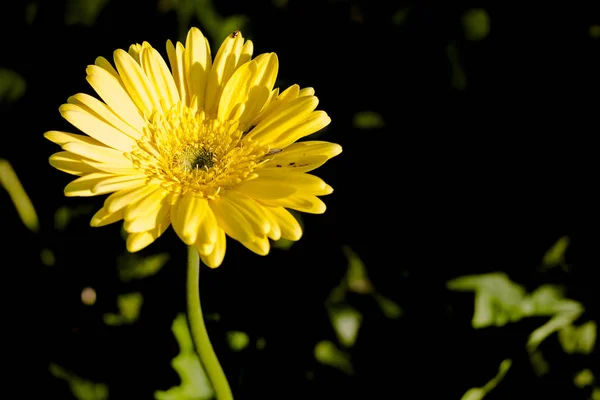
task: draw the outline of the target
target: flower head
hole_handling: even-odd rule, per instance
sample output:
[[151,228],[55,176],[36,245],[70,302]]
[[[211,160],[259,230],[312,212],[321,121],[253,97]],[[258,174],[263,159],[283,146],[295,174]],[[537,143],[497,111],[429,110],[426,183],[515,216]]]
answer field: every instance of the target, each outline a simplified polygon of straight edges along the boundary
[[166,42],[170,68],[158,52],[147,43],[131,45],[128,52],[119,49],[114,52],[114,67],[102,56],[87,68],[87,80],[102,100],[82,93],[73,96],[59,109],[63,117],[86,135],[55,131],[46,132],[44,136],[64,149],[50,157],[50,164],[60,170],[79,177],[65,187],[65,196],[93,196],[111,193],[100,210],[92,217],[91,226],[98,227],[122,220],[127,233],[127,249],[134,253],[156,240],[171,225],[184,243],[195,246],[205,264],[218,267],[224,258],[227,234],[257,254],[265,255],[270,251],[269,239],[298,240],[302,234],[299,224],[287,209],[311,213],[324,213],[325,205],[318,197],[332,192],[332,188],[319,178],[307,173],[341,152],[340,145],[322,141],[296,141],[325,127],[331,120],[324,111],[315,111],[318,102],[313,89],[293,85],[281,92],[274,86],[278,70],[278,59],[275,53],[262,54],[252,59],[253,44],[236,31],[226,38],[213,61],[207,40],[197,28],[191,28],[184,44]]

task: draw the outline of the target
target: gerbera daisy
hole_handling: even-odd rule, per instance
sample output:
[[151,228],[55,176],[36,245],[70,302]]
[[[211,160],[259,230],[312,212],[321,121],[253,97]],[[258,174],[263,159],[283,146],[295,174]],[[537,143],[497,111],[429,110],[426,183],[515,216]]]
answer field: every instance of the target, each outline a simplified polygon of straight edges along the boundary
[[171,225],[184,243],[195,247],[204,263],[211,267],[218,267],[224,259],[227,234],[257,254],[265,255],[270,251],[269,239],[298,240],[302,234],[300,226],[288,209],[311,213],[324,213],[325,205],[317,196],[330,194],[333,189],[321,179],[308,173],[343,151],[339,145],[322,141],[296,141],[329,125],[330,119],[324,111],[315,111],[318,101],[313,89],[293,85],[281,92],[274,86],[278,70],[278,59],[275,53],[262,54],[252,59],[253,44],[236,31],[226,38],[213,61],[207,40],[197,28],[191,28],[184,44],[166,42],[170,69],[159,53],[147,43],[131,45],[128,52],[121,49],[114,51],[114,68],[107,59],[99,56],[87,69],[87,80],[102,100],[82,93],[72,96],[59,109],[63,117],[86,135],[55,131],[45,132],[45,137],[64,149],[50,157],[50,164],[60,170],[80,177],[65,186],[65,196],[92,196],[112,193],[92,219],[91,225],[97,227],[123,220],[127,233],[127,248],[131,253],[143,249],[159,237]]

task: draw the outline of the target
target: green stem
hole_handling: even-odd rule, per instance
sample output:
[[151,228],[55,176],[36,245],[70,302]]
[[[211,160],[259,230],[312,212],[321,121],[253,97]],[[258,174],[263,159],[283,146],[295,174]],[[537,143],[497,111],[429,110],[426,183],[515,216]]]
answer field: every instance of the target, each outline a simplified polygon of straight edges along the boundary
[[217,400],[232,400],[233,398],[228,382],[211,344],[206,328],[201,307],[199,291],[199,280],[200,262],[197,250],[192,246],[188,246],[188,253],[187,295],[188,309],[188,319],[190,324],[191,334],[198,354],[201,362],[209,378],[216,393]]

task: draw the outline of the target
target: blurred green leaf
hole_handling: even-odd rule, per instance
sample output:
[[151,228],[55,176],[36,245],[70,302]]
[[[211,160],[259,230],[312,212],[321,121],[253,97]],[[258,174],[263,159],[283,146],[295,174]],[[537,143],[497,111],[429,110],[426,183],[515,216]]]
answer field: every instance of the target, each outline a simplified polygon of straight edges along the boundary
[[595,39],[599,39],[600,37],[600,25],[591,25],[589,31],[590,36]]
[[571,325],[565,326],[558,331],[559,340],[565,352],[569,354],[578,353],[589,354],[594,350],[597,334],[597,326],[595,321],[589,321],[578,327]]
[[11,103],[16,101],[24,95],[26,90],[26,80],[19,74],[12,70],[0,67],[0,103]]
[[155,400],[208,400],[213,398],[214,393],[199,359],[195,351],[186,318],[185,314],[181,313],[174,319],[172,326],[172,330],[179,345],[180,353],[172,360],[171,364],[178,374],[180,378],[181,382],[180,386],[173,387],[166,391],[155,391]]
[[49,249],[45,248],[43,249],[42,249],[40,253],[40,257],[42,264],[43,264],[50,267],[55,265],[56,261],[54,253]]
[[65,23],[68,25],[80,24],[84,25],[91,26],[95,23],[97,17],[103,8],[108,4],[108,0],[68,0],[66,6]]
[[381,128],[385,125],[383,118],[379,113],[372,111],[362,111],[354,114],[352,125],[356,128],[361,129],[372,129]]
[[261,337],[257,339],[256,344],[256,348],[259,350],[263,350],[266,346],[266,340],[263,338]]
[[405,21],[408,15],[408,9],[398,9],[392,16],[392,22],[396,25],[402,25]]
[[461,64],[460,59],[458,48],[455,43],[451,43],[446,46],[446,51],[448,59],[450,63],[451,69],[451,80],[452,86],[458,90],[465,90],[467,82],[467,77],[465,72]]
[[542,352],[538,350],[534,350],[529,353],[529,359],[530,363],[535,375],[539,377],[547,374],[550,370],[550,366],[544,357]]
[[344,347],[350,347],[354,345],[363,319],[362,314],[352,307],[346,306],[344,307],[334,307],[329,310],[329,316],[339,341]]
[[402,308],[395,302],[389,299],[378,293],[374,293],[374,297],[384,314],[387,318],[394,319],[398,318],[402,316],[403,312]]
[[108,325],[119,325],[130,324],[134,322],[138,319],[143,301],[142,293],[131,293],[119,295],[117,299],[117,305],[119,310],[119,314],[108,313],[104,315],[104,322]]
[[93,210],[93,206],[78,206],[72,207],[62,206],[55,211],[54,218],[54,226],[56,230],[64,230],[72,220],[91,214]]
[[369,279],[368,279],[366,267],[358,255],[348,246],[343,246],[342,250],[348,259],[348,268],[346,276],[346,280],[349,290],[361,294],[367,294],[373,292],[373,287]]
[[532,352],[532,351],[536,350],[540,343],[553,333],[570,324],[580,316],[583,310],[562,312],[556,315],[543,325],[532,332],[528,338],[527,347],[528,351]]
[[346,353],[338,349],[335,344],[330,341],[324,340],[315,345],[314,354],[315,358],[321,363],[338,369],[348,374],[353,374],[354,370],[350,360],[350,356]]
[[141,257],[134,254],[125,254],[117,259],[117,266],[120,279],[124,282],[128,282],[132,280],[145,278],[154,275],[167,263],[170,258],[169,253],[160,253],[145,257]]
[[591,396],[591,400],[600,400],[600,388],[598,387],[594,387]]
[[50,373],[55,377],[66,381],[69,385],[74,397],[79,400],[107,400],[109,397],[109,393],[107,385],[102,383],[96,383],[83,379],[55,364],[51,363],[49,367]]
[[502,326],[511,321],[515,321],[523,317],[522,303],[525,298],[525,289],[521,286],[513,282],[503,273],[489,273],[491,274],[473,275],[457,278],[447,282],[448,289],[456,291],[475,291],[475,310],[472,322],[473,328],[481,328],[494,325],[497,326]]
[[0,186],[4,187],[12,201],[21,220],[26,227],[33,232],[39,232],[39,222],[37,214],[31,201],[24,189],[14,170],[9,162],[4,159],[0,159]]
[[577,374],[574,378],[574,384],[579,388],[584,388],[584,387],[593,385],[595,381],[595,378],[592,372],[588,369],[585,369],[581,371],[577,373]]
[[493,378],[484,386],[480,388],[474,388],[470,389],[462,396],[461,400],[480,400],[484,398],[490,391],[494,389],[505,376],[512,364],[512,359],[506,359],[501,362],[497,375]]
[[248,335],[244,332],[238,331],[231,331],[227,333],[227,338],[230,348],[235,351],[240,351],[247,347],[249,343],[249,339]]
[[557,240],[557,241],[545,254],[542,261],[542,265],[545,267],[555,267],[560,265],[564,263],[565,259],[564,260],[565,253],[569,245],[569,239],[567,236],[563,236]]
[[488,36],[490,29],[490,18],[486,10],[478,8],[480,9],[473,9],[469,10],[464,14],[462,19],[465,36],[468,40],[475,40],[473,41],[481,40]]
[[37,3],[32,1],[27,4],[25,10],[25,20],[28,25],[32,24],[37,14],[38,9],[38,5]]

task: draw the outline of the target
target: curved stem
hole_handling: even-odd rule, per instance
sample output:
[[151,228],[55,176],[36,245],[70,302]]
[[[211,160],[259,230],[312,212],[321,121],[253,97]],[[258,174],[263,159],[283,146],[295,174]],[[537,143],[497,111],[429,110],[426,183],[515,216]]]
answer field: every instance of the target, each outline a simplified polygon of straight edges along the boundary
[[188,246],[187,297],[188,318],[190,325],[191,335],[201,362],[216,393],[217,400],[232,400],[233,398],[228,382],[210,341],[206,328],[201,307],[199,292],[199,282],[200,260],[197,251],[193,246]]

